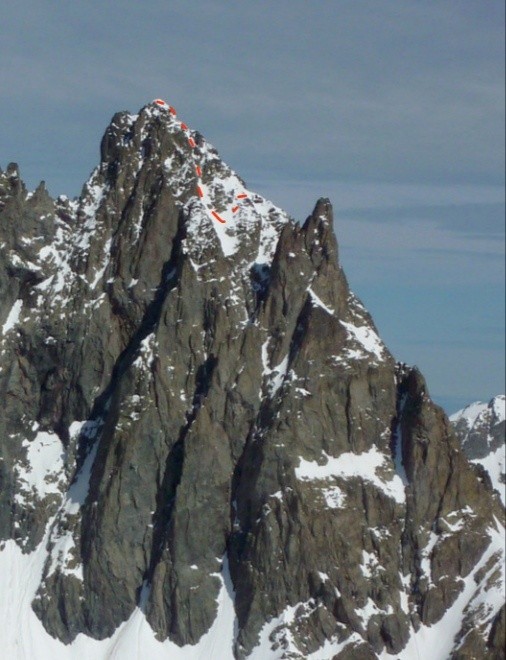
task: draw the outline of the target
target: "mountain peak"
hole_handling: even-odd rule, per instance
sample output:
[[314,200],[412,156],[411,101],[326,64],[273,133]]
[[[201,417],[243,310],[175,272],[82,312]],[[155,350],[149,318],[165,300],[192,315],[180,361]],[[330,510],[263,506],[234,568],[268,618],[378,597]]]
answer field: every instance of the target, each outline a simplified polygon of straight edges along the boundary
[[302,226],[244,184],[200,133],[188,128],[170,105],[158,99],[134,113],[116,113],[102,138],[99,162],[76,200],[51,199],[42,188],[30,195],[12,168],[0,178],[0,395],[4,403],[0,424],[0,558],[8,575],[23,568],[30,576],[26,590],[1,598],[4,652],[11,658],[33,638],[44,655],[99,657],[145,645],[152,657],[174,654],[243,658],[379,657],[431,652],[425,641],[429,632],[445,640],[440,653],[486,657],[501,648],[502,508],[489,487],[467,461],[443,412],[432,401],[420,372],[395,362],[363,306],[350,290],[339,262],[330,201],[322,198]]

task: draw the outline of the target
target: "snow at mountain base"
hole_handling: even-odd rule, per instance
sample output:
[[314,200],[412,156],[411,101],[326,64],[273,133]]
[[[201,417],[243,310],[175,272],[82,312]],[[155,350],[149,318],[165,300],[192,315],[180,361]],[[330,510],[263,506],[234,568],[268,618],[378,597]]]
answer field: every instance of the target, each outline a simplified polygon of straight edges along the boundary
[[[31,602],[39,585],[43,564],[46,558],[44,543],[33,553],[24,555],[14,541],[7,541],[0,552],[0,632],[1,646],[0,657],[9,660],[138,660],[145,658],[152,660],[235,660],[232,650],[235,639],[236,621],[234,609],[234,594],[225,557],[220,576],[222,587],[217,602],[217,616],[209,632],[194,646],[179,647],[168,640],[161,642],[157,641],[141,610],[137,608],[128,620],[119,626],[112,638],[98,641],[81,634],[68,646],[48,635],[31,608]],[[437,660],[447,660],[451,653],[454,638],[462,627],[462,623],[474,611],[489,619],[499,610],[503,602],[506,585],[504,567],[500,575],[490,560],[495,556],[505,554],[504,528],[498,523],[495,529],[489,530],[493,540],[479,563],[466,579],[461,595],[453,606],[438,623],[432,626],[422,625],[418,631],[413,630],[405,650],[394,655],[383,653],[378,656],[382,660],[411,660],[415,658]],[[289,657],[311,660],[332,660],[338,652],[362,643],[362,639],[356,632],[343,642],[333,639],[327,640],[318,651],[303,656],[290,631],[290,625],[304,618],[304,613],[318,606],[310,602],[288,607],[280,616],[265,624],[260,634],[259,643],[249,656],[249,660],[282,660]],[[490,578],[482,590],[473,578],[487,567]]]

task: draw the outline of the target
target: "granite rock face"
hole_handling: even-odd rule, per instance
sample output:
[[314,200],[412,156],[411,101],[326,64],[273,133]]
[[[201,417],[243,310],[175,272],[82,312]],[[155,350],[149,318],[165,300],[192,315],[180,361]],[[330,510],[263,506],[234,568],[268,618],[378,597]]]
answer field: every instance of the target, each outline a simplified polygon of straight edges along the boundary
[[191,132],[165,107],[150,103],[137,114],[116,113],[101,142],[101,160],[77,200],[50,199],[43,185],[28,194],[14,164],[0,174],[0,390],[3,403],[0,419],[0,543],[13,538],[26,554],[40,547],[47,554],[33,608],[49,634],[69,644],[80,632],[97,639],[107,638],[140,607],[159,640],[169,638],[180,646],[197,643],[213,624],[224,582],[233,585],[237,635],[230,643],[235,658],[245,658],[263,642],[264,657],[305,658],[335,647],[334,658],[376,658],[381,653],[402,654],[422,626],[437,625],[451,610],[458,623],[449,640],[452,657],[500,657],[505,613],[497,603],[503,581],[501,547],[504,511],[487,482],[470,465],[444,412],[431,401],[421,373],[396,362],[379,337],[371,317],[350,290],[340,265],[330,202],[322,198],[302,226],[245,186],[200,134]]

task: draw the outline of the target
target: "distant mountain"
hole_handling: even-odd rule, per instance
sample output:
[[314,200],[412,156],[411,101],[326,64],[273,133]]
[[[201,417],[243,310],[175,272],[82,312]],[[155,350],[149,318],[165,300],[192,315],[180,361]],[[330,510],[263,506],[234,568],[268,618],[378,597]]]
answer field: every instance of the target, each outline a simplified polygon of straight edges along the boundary
[[501,497],[502,501],[506,506],[506,409],[506,395],[497,395],[488,404],[479,402],[474,403],[457,412],[449,418],[457,433],[467,456],[473,463],[483,466],[490,477],[493,488],[497,490]]
[[379,337],[371,317],[351,291],[339,262],[331,205],[321,198],[303,225],[247,187],[200,134],[188,128],[165,102],[156,100],[135,113],[116,113],[102,140],[100,161],[77,200],[51,199],[43,185],[28,193],[14,164],[0,174],[0,634],[2,657],[65,660],[161,658],[250,659],[502,658],[505,627],[504,590],[504,510],[486,479],[469,464],[444,411],[433,403],[419,370],[397,363]]

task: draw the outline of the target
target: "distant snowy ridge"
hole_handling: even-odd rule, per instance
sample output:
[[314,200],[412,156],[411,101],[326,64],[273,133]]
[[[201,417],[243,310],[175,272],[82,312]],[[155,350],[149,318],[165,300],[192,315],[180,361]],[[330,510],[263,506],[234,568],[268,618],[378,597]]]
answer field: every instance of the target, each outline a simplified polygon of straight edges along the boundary
[[457,433],[468,458],[474,463],[482,465],[489,475],[493,486],[499,493],[504,504],[506,505],[506,446],[505,441],[506,395],[498,395],[488,403],[476,402],[469,405],[455,413],[449,418]]

